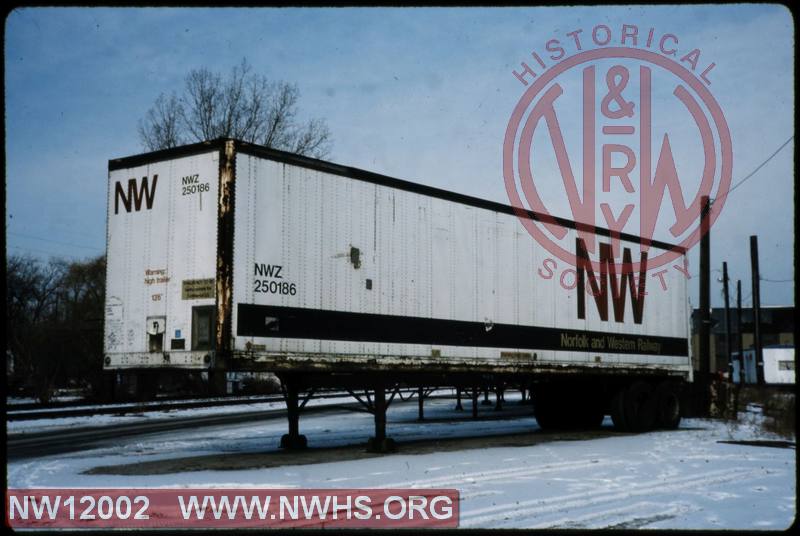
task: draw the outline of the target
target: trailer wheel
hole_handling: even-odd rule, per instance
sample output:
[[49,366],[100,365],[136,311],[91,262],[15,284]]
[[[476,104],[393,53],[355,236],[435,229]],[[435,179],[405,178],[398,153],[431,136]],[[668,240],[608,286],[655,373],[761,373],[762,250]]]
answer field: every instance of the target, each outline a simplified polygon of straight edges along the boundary
[[628,432],[629,430],[627,422],[625,418],[625,407],[626,389],[621,387],[612,398],[610,411],[613,424],[615,429],[619,432]]
[[627,390],[624,397],[624,411],[625,421],[629,430],[635,432],[645,432],[653,429],[655,425],[657,413],[657,405],[656,396],[653,388],[649,383],[642,381],[635,381]]
[[555,389],[551,386],[540,386],[533,391],[534,415],[540,428],[544,430],[561,430],[569,428],[569,417],[564,405],[564,397],[559,395]]
[[569,393],[570,389],[563,387],[560,389],[540,389],[535,393],[534,406],[534,414],[540,427],[546,430],[570,430],[595,429],[601,427],[604,416],[602,409],[599,409],[593,396],[582,393]]
[[678,428],[681,418],[680,400],[677,389],[674,383],[669,381],[664,381],[659,384],[656,390],[657,412],[656,426],[660,428],[673,430]]
[[591,430],[601,428],[605,417],[603,410],[593,405],[587,404],[581,408],[580,421],[580,428]]
[[557,402],[550,397],[545,397],[538,395],[534,402],[534,415],[540,428],[544,430],[555,430],[563,428],[563,421],[557,406]]

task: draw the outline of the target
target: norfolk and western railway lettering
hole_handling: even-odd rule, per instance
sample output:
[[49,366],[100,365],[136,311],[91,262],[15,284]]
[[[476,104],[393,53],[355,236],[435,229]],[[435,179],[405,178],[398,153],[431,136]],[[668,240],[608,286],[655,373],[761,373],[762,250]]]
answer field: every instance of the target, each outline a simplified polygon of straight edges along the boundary
[[592,336],[581,334],[576,334],[562,333],[560,339],[560,347],[564,349],[594,351],[602,352],[605,351],[611,352],[618,351],[629,353],[633,352],[661,354],[662,350],[662,343],[643,337],[638,337],[611,335],[606,335]]
[[158,175],[154,174],[152,179],[151,188],[148,182],[148,176],[142,177],[141,186],[137,187],[137,180],[134,178],[129,179],[127,183],[127,194],[119,181],[115,183],[115,201],[114,199],[115,214],[119,213],[120,200],[126,212],[130,213],[132,208],[137,212],[141,210],[142,199],[144,199],[148,210],[152,208],[154,198],[158,179]]

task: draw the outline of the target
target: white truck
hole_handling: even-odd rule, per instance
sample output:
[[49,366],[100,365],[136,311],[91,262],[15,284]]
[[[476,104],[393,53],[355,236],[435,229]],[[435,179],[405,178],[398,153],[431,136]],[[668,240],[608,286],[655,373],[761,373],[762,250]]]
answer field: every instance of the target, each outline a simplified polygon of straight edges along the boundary
[[[656,426],[677,426],[679,415],[678,384],[691,378],[687,283],[676,271],[660,274],[664,285],[644,274],[623,273],[605,283],[606,274],[583,263],[566,280],[544,270],[551,255],[528,234],[510,206],[234,140],[222,139],[109,161],[105,369],[140,374],[159,369],[202,370],[217,378],[231,370],[262,370],[276,372],[284,383],[291,424],[284,446],[303,446],[297,427],[298,393],[321,386],[367,389],[374,394],[377,445],[383,440],[385,392],[399,386],[455,386],[476,393],[478,388],[515,386],[530,390],[540,426],[596,425],[610,412],[619,429],[644,430]],[[638,262],[642,249],[657,252],[676,247],[622,233],[619,242]],[[591,227],[602,251],[612,239],[609,230]],[[556,221],[577,239],[580,225],[560,218]],[[586,255],[585,242],[576,239],[576,253]],[[601,292],[592,292],[592,280],[602,282]],[[611,294],[621,288],[622,300]]]

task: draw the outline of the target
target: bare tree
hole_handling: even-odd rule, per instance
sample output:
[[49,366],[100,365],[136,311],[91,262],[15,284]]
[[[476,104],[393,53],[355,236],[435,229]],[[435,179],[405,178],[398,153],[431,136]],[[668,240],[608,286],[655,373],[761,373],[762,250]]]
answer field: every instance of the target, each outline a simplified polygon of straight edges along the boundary
[[176,95],[173,93],[168,97],[162,94],[157,98],[153,106],[147,113],[144,119],[139,121],[139,135],[147,149],[155,150],[177,146],[185,142],[181,131],[183,112],[182,106]]
[[52,259],[47,263],[31,257],[13,255],[7,258],[6,307],[7,359],[10,354],[14,364],[13,374],[7,373],[7,385],[12,393],[16,388],[28,386],[42,402],[47,402],[57,386],[88,382],[99,389],[102,378],[102,326],[104,303],[105,256],[83,261],[66,261],[62,259]]
[[230,137],[257,144],[319,158],[327,156],[330,150],[331,133],[324,119],[314,118],[304,121],[298,121],[298,104],[300,93],[297,85],[281,81],[269,81],[265,76],[253,73],[248,61],[244,60],[225,77],[206,68],[191,70],[186,77],[183,92],[179,95],[160,95],[139,125],[139,133],[143,146],[150,151],[177,146],[188,141],[200,141],[224,137]]
[[61,364],[56,351],[59,341],[54,341],[52,327],[57,320],[59,285],[65,269],[65,263],[56,260],[45,264],[31,257],[13,256],[7,259],[7,283],[6,301],[7,349],[15,361],[15,372],[22,382],[32,385],[36,394],[43,402],[47,402],[51,395],[55,380],[61,369]]

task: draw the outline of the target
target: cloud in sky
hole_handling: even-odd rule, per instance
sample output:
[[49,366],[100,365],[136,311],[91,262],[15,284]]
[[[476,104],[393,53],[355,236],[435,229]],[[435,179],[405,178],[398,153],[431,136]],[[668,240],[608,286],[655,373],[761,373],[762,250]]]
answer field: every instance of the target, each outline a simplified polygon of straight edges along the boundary
[[[159,94],[179,87],[188,69],[203,66],[226,72],[245,56],[259,73],[299,84],[303,115],[326,118],[334,135],[333,161],[507,203],[502,177],[502,141],[511,111],[525,89],[511,73],[554,36],[568,43],[567,33],[581,28],[586,39],[595,24],[606,24],[618,33],[623,23],[676,35],[681,49],[701,48],[703,63],[714,62],[711,90],[727,116],[734,145],[734,182],[758,165],[794,132],[794,36],[792,15],[782,6],[769,5],[426,9],[172,9],[30,8],[10,12],[5,24],[7,251],[82,256],[101,253],[104,247],[107,159],[141,152],[135,124]],[[748,235],[759,235],[763,276],[772,279],[793,279],[794,170],[793,143],[731,195],[712,233],[712,266],[717,269],[726,259],[733,280],[742,279],[749,295]],[[763,303],[793,303],[793,283],[762,283]],[[676,150],[694,151],[689,136],[675,136]],[[679,129],[676,118],[665,116],[661,127]],[[696,247],[689,256],[695,274],[698,266]],[[693,302],[697,304],[696,282],[691,283]],[[713,304],[721,303],[716,283]]]

